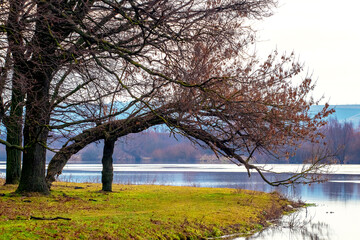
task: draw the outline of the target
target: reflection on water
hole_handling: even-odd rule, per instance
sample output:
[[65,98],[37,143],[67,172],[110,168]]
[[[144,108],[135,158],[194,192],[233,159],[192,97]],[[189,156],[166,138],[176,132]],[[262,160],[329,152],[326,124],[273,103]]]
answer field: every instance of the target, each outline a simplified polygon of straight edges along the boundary
[[[272,187],[264,183],[256,173],[249,179],[246,172],[241,169],[234,169],[234,165],[157,165],[115,165],[114,182],[125,184],[157,184],[183,186],[239,188],[269,192],[276,190],[289,197],[302,200],[308,203],[315,203],[317,207],[310,207],[298,213],[284,217],[280,223],[248,238],[237,238],[241,239],[272,239],[276,240],[301,239],[341,239],[352,240],[360,239],[360,228],[357,223],[360,212],[360,165],[352,166],[336,166],[336,172],[328,176],[329,181],[321,184],[303,185],[297,185],[293,187]],[[63,181],[84,182],[101,182],[101,164],[68,164],[59,179]],[[300,169],[301,166],[290,165],[292,166],[280,165],[280,169]],[[279,179],[279,175],[267,174],[268,179],[273,180]],[[4,164],[0,164],[0,175],[4,176],[5,168]]]
[[313,211],[306,209],[304,209],[284,217],[280,221],[269,228],[261,232],[257,233],[252,236],[244,238],[235,238],[235,240],[272,239],[331,239],[334,234],[330,225],[323,221],[316,220],[316,215],[308,213]]
[[355,240],[359,239],[360,231],[358,224],[358,215],[360,212],[359,200],[355,201],[326,201],[323,200],[318,202],[315,207],[309,207],[294,214],[284,217],[278,224],[252,236],[247,238],[236,238],[236,240],[254,240],[252,239],[261,240],[273,239],[276,240],[294,240],[301,239],[342,240]]
[[254,239],[297,239],[296,236],[301,237],[300,239],[331,239],[331,227],[327,224],[323,222],[314,222],[313,218],[307,214],[302,213],[305,211],[300,211],[289,216],[285,216],[281,221],[281,222],[264,231],[258,233],[250,237],[244,238],[237,238],[238,240],[243,239],[249,240]]

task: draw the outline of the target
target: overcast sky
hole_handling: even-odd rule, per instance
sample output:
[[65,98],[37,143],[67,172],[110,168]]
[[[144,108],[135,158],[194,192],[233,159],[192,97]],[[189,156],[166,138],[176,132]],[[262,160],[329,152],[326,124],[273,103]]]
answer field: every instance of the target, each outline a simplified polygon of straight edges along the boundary
[[330,0],[279,0],[279,7],[274,10],[274,15],[266,19],[256,26],[258,30],[258,37],[261,41],[257,45],[257,50],[270,49],[278,49],[279,52],[294,52],[305,65],[305,71],[311,73],[313,79],[317,81],[314,97],[318,98],[324,95],[325,101],[331,104],[360,104],[360,12],[360,1],[354,0],[344,0],[340,1]]

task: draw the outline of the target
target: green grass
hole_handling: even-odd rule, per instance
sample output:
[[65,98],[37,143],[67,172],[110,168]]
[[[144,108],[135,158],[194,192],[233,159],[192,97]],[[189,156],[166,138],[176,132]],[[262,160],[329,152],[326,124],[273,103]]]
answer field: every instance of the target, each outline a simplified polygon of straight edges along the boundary
[[[269,220],[279,217],[286,212],[289,201],[275,193],[269,194],[253,191],[217,188],[204,188],[146,185],[114,185],[112,193],[106,193],[99,191],[102,185],[90,183],[60,183],[53,184],[50,196],[35,195],[29,196],[23,196],[14,194],[16,187],[10,185],[0,186],[0,239],[203,239],[227,234],[238,233],[245,236],[260,230],[267,225]],[[64,217],[72,220],[33,220],[31,216],[46,218]],[[82,189],[75,189],[75,187],[82,187]]]

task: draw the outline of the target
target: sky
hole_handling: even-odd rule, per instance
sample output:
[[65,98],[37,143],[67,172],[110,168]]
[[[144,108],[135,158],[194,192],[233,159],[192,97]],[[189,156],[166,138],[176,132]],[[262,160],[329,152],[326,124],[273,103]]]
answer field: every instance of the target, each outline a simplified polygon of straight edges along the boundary
[[304,64],[304,74],[309,73],[316,82],[316,87],[313,95],[316,100],[324,96],[322,103],[326,102],[333,105],[350,104],[360,104],[360,12],[360,1],[354,0],[344,0],[340,1],[328,0],[279,0],[278,8],[274,9],[274,15],[255,25],[258,32],[258,36],[257,51],[268,51],[272,49],[277,49],[279,53],[285,52],[290,53],[294,51],[300,62]]

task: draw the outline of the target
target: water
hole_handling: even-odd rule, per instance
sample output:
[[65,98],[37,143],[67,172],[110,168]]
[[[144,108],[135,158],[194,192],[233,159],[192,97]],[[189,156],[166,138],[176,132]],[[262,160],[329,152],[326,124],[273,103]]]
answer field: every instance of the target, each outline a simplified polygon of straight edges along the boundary
[[[265,230],[248,238],[237,238],[238,240],[251,239],[272,239],[276,240],[287,239],[342,239],[353,240],[360,239],[360,228],[357,223],[360,213],[360,165],[346,165],[334,167],[327,183],[308,185],[298,185],[294,187],[283,187],[279,188],[268,186],[255,172],[249,180],[245,169],[229,164],[210,165],[192,164],[149,164],[145,165],[127,164],[114,164],[114,182],[126,184],[153,184],[206,187],[222,187],[239,188],[269,192],[277,190],[292,198],[300,199],[308,203],[313,203],[317,205],[308,208],[289,216],[284,217],[281,223]],[[84,182],[101,182],[101,164],[68,164],[59,179],[63,181]],[[269,165],[277,171],[290,172],[298,171],[303,165]],[[5,171],[5,162],[0,162],[0,177]],[[267,178],[274,179],[273,174],[267,174]]]

